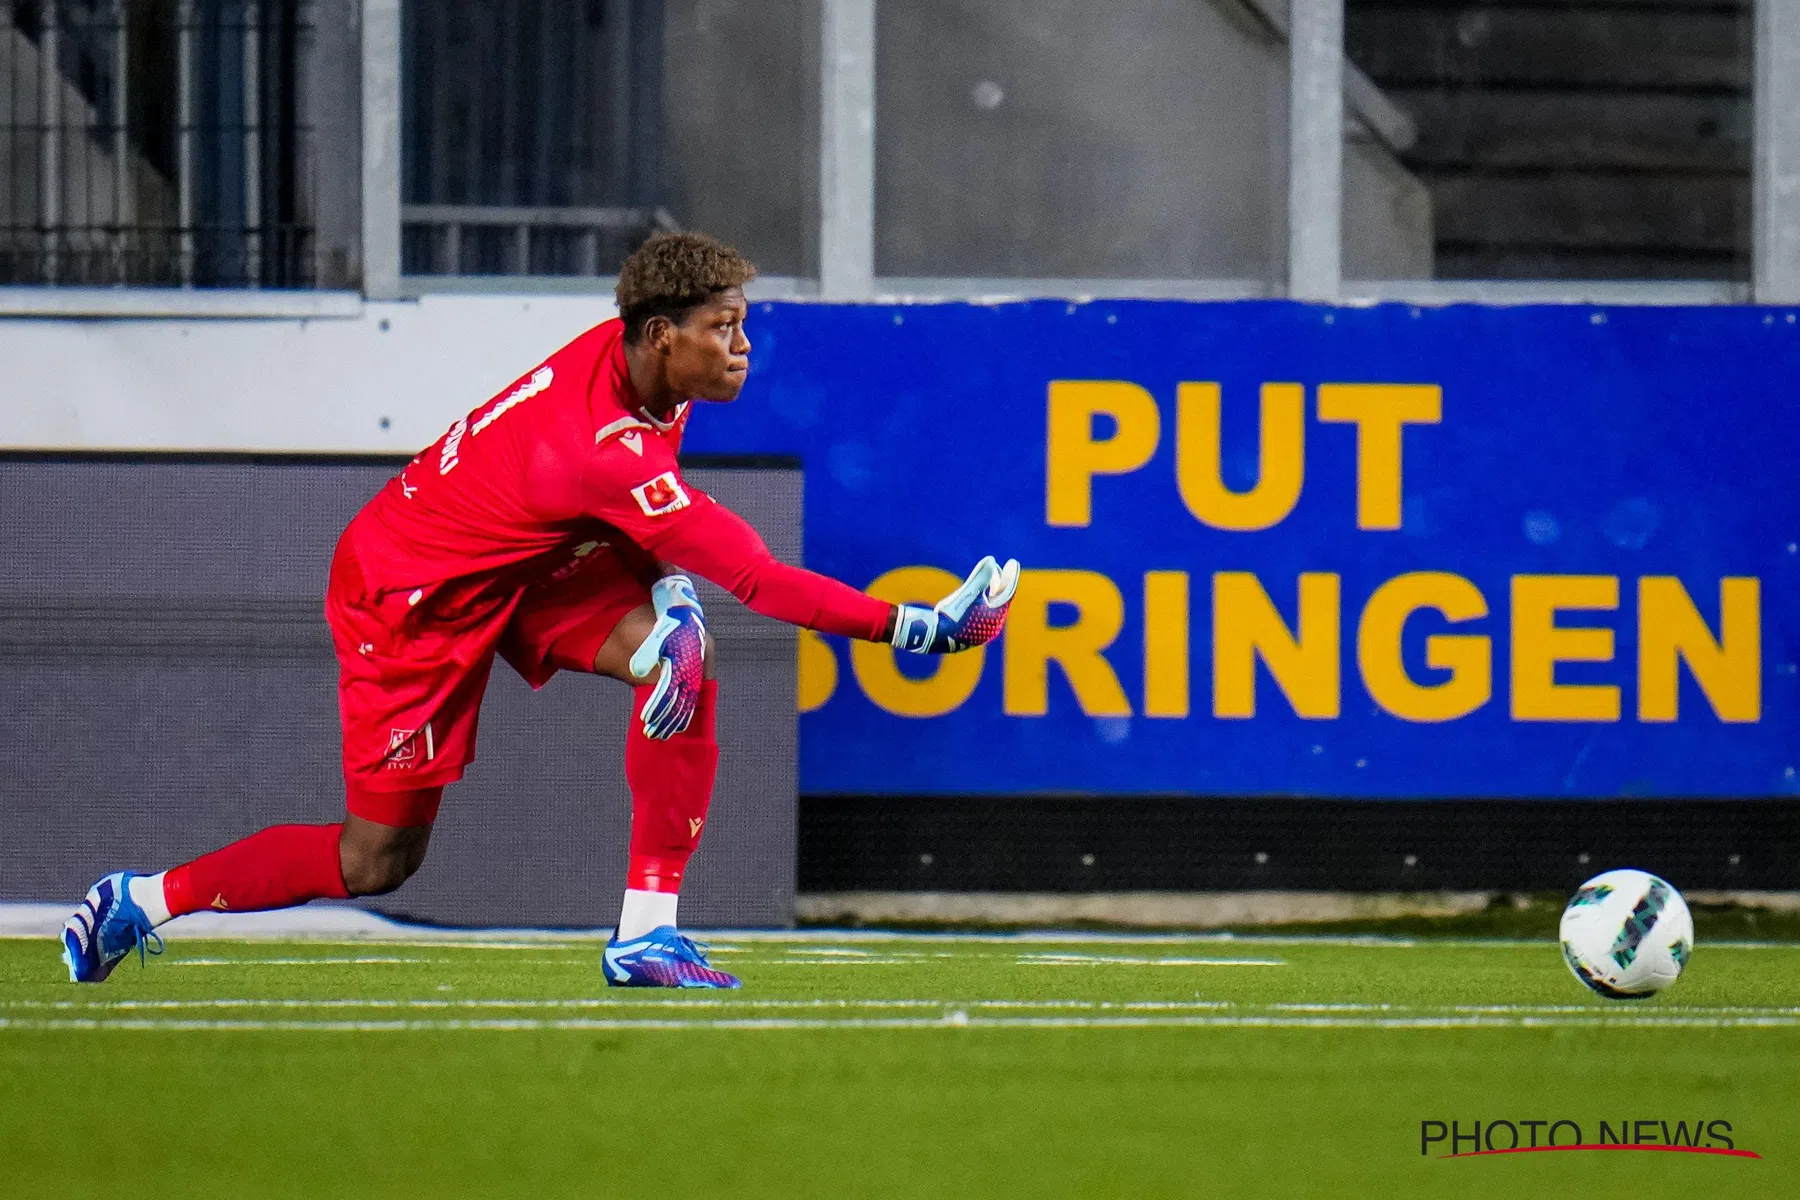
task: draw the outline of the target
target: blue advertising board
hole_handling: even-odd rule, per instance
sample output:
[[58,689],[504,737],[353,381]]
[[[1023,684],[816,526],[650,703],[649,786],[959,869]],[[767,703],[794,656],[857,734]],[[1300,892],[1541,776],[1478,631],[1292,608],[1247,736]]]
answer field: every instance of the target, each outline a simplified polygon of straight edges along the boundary
[[1793,598],[1799,579],[1800,326],[1787,310],[1550,307],[1328,308],[1285,302],[1042,301],[1002,305],[838,306],[758,303],[751,314],[753,376],[739,402],[695,414],[689,451],[798,454],[805,463],[807,564],[897,601],[940,599],[982,554],[1019,558],[1026,570],[1006,635],[986,652],[929,661],[807,634],[802,643],[802,790],[810,793],[1320,795],[1351,797],[1750,796],[1800,793],[1800,684]]

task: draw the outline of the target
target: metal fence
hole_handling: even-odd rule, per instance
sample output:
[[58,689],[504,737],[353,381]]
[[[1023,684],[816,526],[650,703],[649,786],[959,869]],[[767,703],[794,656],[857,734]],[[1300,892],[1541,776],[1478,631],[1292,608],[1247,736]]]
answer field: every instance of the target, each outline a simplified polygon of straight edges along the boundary
[[680,223],[728,237],[769,269],[761,293],[848,300],[1009,295],[1290,296],[1309,300],[1711,302],[1800,301],[1800,5],[1791,0],[1546,5],[1536,0],[1478,0],[1422,6],[1403,0],[887,0],[0,0],[0,283],[360,287],[373,299],[461,287],[606,286],[605,274],[648,232]]
[[483,0],[414,0],[402,6],[403,269],[412,275],[596,275],[612,271],[652,230],[675,228],[674,218],[661,205],[660,174],[663,7],[659,0],[521,0],[499,5]]
[[312,23],[307,0],[15,0],[0,6],[0,275],[3,284],[309,286],[315,278],[313,231],[308,219],[310,132],[300,120],[301,65]]

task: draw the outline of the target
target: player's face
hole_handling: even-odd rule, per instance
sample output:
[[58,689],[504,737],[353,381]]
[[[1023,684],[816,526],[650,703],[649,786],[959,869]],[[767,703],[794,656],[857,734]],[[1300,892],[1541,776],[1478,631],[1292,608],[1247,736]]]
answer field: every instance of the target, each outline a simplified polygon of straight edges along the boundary
[[668,348],[667,373],[669,384],[677,394],[710,401],[731,401],[737,397],[748,374],[750,343],[743,330],[748,306],[741,289],[732,287],[692,312],[674,331]]

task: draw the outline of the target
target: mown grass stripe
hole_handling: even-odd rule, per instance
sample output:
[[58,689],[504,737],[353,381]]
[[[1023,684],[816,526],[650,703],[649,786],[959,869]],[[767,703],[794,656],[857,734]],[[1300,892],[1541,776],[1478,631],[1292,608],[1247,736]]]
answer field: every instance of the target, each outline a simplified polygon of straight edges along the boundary
[[17,1019],[0,1017],[0,1031],[265,1032],[438,1032],[675,1031],[896,1030],[961,1029],[1026,1030],[1054,1029],[1135,1030],[1170,1028],[1446,1030],[1459,1029],[1506,1030],[1553,1028],[1695,1028],[1716,1029],[1800,1027],[1800,1017],[1695,1017],[1642,1014],[1583,1018],[1571,1016],[1401,1016],[1387,1017],[1223,1015],[985,1017],[954,1010],[938,1018],[841,1018],[763,1017],[683,1019],[660,1018],[468,1019],[417,1019],[389,1021],[81,1018]]
[[0,1000],[0,1009],[66,1012],[145,1012],[273,1008],[293,1010],[404,1009],[438,1011],[479,1010],[573,1010],[666,1008],[751,1009],[817,1011],[844,1010],[924,1009],[1170,1012],[1237,1010],[1244,1014],[1316,1015],[1377,1014],[1478,1018],[1487,1016],[1586,1017],[1800,1017],[1800,1006],[1716,1006],[1660,1004],[1628,1013],[1603,1005],[1496,1004],[1492,1005],[1400,1005],[1388,1003],[1323,1002],[1315,1003],[1172,1000],[866,998],[791,999],[693,995],[673,996],[620,995],[601,997],[537,998],[296,997],[90,1000]]

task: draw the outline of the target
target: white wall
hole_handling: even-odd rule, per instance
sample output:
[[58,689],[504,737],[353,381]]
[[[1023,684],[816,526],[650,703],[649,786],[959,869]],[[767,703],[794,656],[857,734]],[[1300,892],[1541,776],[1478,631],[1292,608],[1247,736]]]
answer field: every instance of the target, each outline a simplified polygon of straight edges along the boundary
[[364,304],[358,317],[296,319],[110,320],[0,319],[0,447],[43,449],[153,449],[412,453],[430,444],[453,421],[585,329],[617,314],[611,299],[599,296],[563,297],[431,296],[414,302]]

